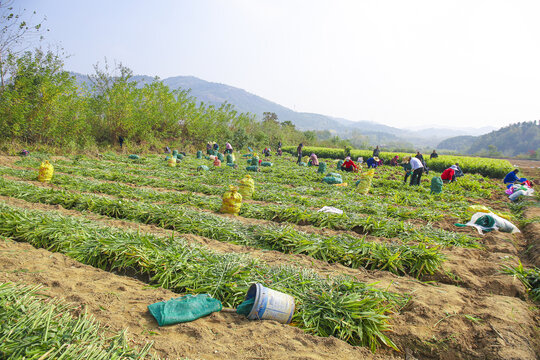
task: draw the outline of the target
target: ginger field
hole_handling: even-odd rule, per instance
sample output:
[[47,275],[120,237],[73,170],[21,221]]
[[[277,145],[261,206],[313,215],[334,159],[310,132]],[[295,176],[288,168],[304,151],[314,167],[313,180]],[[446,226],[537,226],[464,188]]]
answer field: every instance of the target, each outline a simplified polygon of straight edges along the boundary
[[[250,359],[537,359],[540,352],[539,312],[530,290],[511,269],[534,266],[538,224],[537,198],[510,205],[500,178],[485,177],[503,174],[513,167],[506,161],[463,159],[460,163],[466,175],[454,183],[445,185],[442,195],[430,194],[429,181],[435,172],[423,176],[421,186],[413,187],[403,183],[402,167],[377,167],[369,195],[362,195],[354,185],[359,174],[341,173],[348,186],[327,185],[315,167],[297,166],[292,155],[268,158],[274,165],[257,172],[246,171],[246,158],[236,155],[237,168],[226,166],[214,167],[211,161],[189,154],[169,168],[164,155],[150,155],[135,159],[111,153],[95,159],[84,155],[52,158],[39,153],[24,158],[0,156],[0,283],[17,282],[27,287],[0,286],[0,295],[34,297],[45,305],[50,297],[66,303],[42,312],[46,330],[48,313],[68,311],[78,316],[86,312],[101,324],[87,326],[106,335],[92,336],[107,339],[126,351],[102,356],[131,358]],[[159,328],[145,306],[185,294],[207,293],[233,309],[243,301],[250,284],[257,282],[295,297],[296,309],[290,326],[271,321],[250,321],[234,313],[218,312],[190,323]],[[470,205],[484,205],[510,218],[524,232],[515,234],[492,232],[482,236],[472,227],[460,228],[453,224],[467,222],[471,214],[466,211]],[[256,181],[252,199],[244,199],[238,216],[220,213],[223,193],[248,174]],[[37,169],[44,158],[54,164],[55,172],[51,183],[37,182]],[[23,354],[25,348],[15,348],[15,338],[10,346],[0,347],[0,354]],[[316,211],[327,205],[343,210],[343,215]],[[328,164],[328,172],[335,171],[336,159],[320,159]],[[209,170],[198,171],[199,165],[207,165]]]

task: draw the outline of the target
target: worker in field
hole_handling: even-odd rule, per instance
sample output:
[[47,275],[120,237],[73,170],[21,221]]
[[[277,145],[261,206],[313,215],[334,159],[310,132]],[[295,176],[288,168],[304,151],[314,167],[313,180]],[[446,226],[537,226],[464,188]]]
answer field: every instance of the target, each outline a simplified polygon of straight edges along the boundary
[[213,144],[214,155],[218,155],[217,154],[219,151],[219,146],[215,141]]
[[377,168],[375,167],[379,166],[380,159],[378,157],[374,156],[375,157],[370,157],[366,162],[368,168]]
[[393,157],[390,161],[390,166],[397,166],[398,164],[398,162],[399,156],[397,155]]
[[503,183],[506,184],[512,184],[519,180],[518,176],[517,178],[517,174],[519,171],[518,169],[514,169],[514,170],[508,173],[503,180]]
[[346,157],[344,162],[341,166],[341,170],[343,171],[352,172],[358,172],[359,169],[358,168],[354,162],[352,160],[350,156],[349,156],[347,157]]
[[411,186],[415,185],[419,185],[421,180],[422,174],[424,170],[424,167],[421,160],[416,157],[411,157],[410,162],[412,173],[410,181]]
[[225,146],[225,152],[223,153],[227,154],[231,154],[233,153],[233,149],[231,144],[228,141]]
[[271,155],[271,149],[269,148],[265,148],[262,152],[265,157],[270,157]]
[[444,170],[440,177],[443,181],[443,183],[450,183],[456,181],[456,177],[455,170],[457,169],[456,165],[452,165],[452,166]]
[[456,162],[454,166],[456,167],[454,167],[456,179],[459,177],[463,177],[464,176],[464,172],[462,170],[459,165],[460,164]]
[[123,144],[125,140],[124,140],[123,136],[118,136],[118,140],[121,148],[123,147]]
[[300,164],[302,161],[302,155],[303,145],[304,147],[303,143],[300,143],[298,147],[297,148],[297,153],[298,157],[297,164]]
[[208,142],[206,146],[207,154],[208,155],[213,155],[212,152],[212,143],[210,142]]
[[375,149],[374,148],[372,156],[375,157],[379,157],[380,151],[378,144]]
[[430,160],[436,158],[438,158],[438,153],[437,155],[436,150],[432,150],[434,151],[430,154]]
[[410,162],[411,157],[406,157],[402,163],[401,164],[405,172],[404,181],[404,183],[406,183],[409,176],[412,175],[412,168]]
[[310,156],[308,166],[319,166],[319,162],[316,154],[312,153]]

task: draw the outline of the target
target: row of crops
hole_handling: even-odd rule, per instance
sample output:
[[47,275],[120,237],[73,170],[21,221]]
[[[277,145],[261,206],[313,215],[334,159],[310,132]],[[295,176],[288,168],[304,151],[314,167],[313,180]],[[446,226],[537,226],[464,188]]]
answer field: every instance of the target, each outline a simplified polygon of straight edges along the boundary
[[[429,194],[429,184],[413,187],[403,184],[401,168],[378,168],[370,195],[366,196],[357,192],[353,186],[339,187],[323,184],[315,168],[295,166],[292,157],[273,158],[274,166],[252,174],[257,184],[252,201],[244,201],[239,218],[216,214],[221,204],[221,196],[229,184],[234,184],[246,174],[242,159],[237,159],[240,168],[210,166],[210,171],[197,172],[196,167],[209,161],[187,155],[175,168],[167,167],[161,155],[134,160],[113,155],[96,161],[82,156],[54,161],[55,175],[49,186],[33,183],[41,158],[29,156],[10,166],[0,166],[0,195],[35,203],[42,203],[170,229],[182,234],[192,234],[223,242],[279,251],[285,254],[304,254],[313,258],[350,267],[390,272],[402,276],[422,277],[440,271],[444,259],[443,248],[454,246],[479,248],[477,237],[438,228],[436,222],[443,218],[464,219],[471,199],[490,197],[501,188],[497,183],[478,174],[468,174],[457,183],[446,185],[444,193],[436,196]],[[218,253],[175,236],[168,238],[116,229],[83,219],[35,211],[27,211],[0,203],[0,235],[63,253],[81,262],[107,270],[144,275],[153,284],[179,292],[211,294],[228,306],[238,306],[251,283],[256,282],[294,296],[298,305],[292,322],[310,333],[321,336],[335,336],[354,345],[364,345],[374,349],[381,344],[395,347],[387,336],[391,313],[403,308],[410,296],[380,290],[351,278],[321,276],[309,269],[287,266],[274,267],[244,255]],[[345,211],[341,215],[317,212],[322,206],[335,206]],[[343,179],[353,185],[357,175],[346,173]],[[334,229],[331,236],[316,229]],[[268,221],[263,222],[245,221],[249,218]]]
[[[513,169],[510,163],[505,160],[471,157],[465,156],[439,155],[438,158],[432,159],[427,161],[429,168],[440,172],[454,164],[459,163],[464,171],[472,173],[476,173],[494,178],[503,178],[507,173]],[[309,155],[314,152],[320,158],[338,159],[345,159],[345,149],[338,149],[315,147],[303,147],[303,153]],[[388,161],[392,158],[397,155],[401,160],[409,156],[414,156],[415,154],[396,152],[382,152],[379,156]],[[361,156],[366,160],[373,155],[371,150],[361,150],[355,149],[350,151],[350,156],[355,159]],[[296,154],[296,146],[286,146],[281,149],[292,154]]]

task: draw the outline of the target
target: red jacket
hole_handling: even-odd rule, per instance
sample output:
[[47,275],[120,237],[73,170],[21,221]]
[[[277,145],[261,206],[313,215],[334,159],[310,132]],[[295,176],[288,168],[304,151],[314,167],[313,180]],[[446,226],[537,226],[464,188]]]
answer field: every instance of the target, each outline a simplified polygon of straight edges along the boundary
[[342,164],[343,169],[344,168],[348,168],[352,166],[355,169],[357,169],[357,167],[353,161],[352,160],[348,160],[346,161]]
[[446,171],[445,169],[441,175],[441,179],[444,180],[452,180],[453,175],[454,177],[455,171],[451,168],[447,168]]

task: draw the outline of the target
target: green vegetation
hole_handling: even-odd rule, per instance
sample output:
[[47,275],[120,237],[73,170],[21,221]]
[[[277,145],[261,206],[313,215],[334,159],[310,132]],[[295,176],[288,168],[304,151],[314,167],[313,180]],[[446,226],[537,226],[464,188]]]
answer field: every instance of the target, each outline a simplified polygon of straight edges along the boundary
[[334,278],[322,278],[312,271],[288,266],[270,267],[244,255],[215,253],[202,246],[191,244],[177,237],[163,238],[152,235],[100,226],[90,221],[35,211],[25,211],[0,203],[0,235],[58,252],[62,252],[80,262],[111,271],[127,271],[149,276],[152,283],[177,292],[207,293],[218,299],[226,306],[236,306],[242,302],[250,284],[257,282],[294,296],[296,300],[296,311],[293,319],[294,323],[311,333],[322,336],[335,336],[352,344],[368,346],[375,350],[379,343],[394,346],[384,333],[390,329],[387,315],[391,310],[404,305],[407,299],[399,295],[377,290],[370,286],[346,277]]
[[530,269],[524,268],[520,261],[518,267],[504,266],[502,271],[507,274],[512,275],[516,277],[523,283],[526,288],[531,299],[536,302],[540,302],[540,269],[535,267]]
[[157,358],[149,356],[150,344],[139,350],[133,348],[129,343],[126,337],[125,331],[111,335],[109,330],[102,326],[91,317],[84,313],[78,316],[74,316],[76,306],[67,304],[59,300],[38,295],[39,286],[27,286],[19,284],[5,283],[0,283],[0,358],[5,359],[141,359]]
[[[513,169],[512,165],[506,160],[491,159],[462,156],[440,155],[435,159],[429,159],[429,155],[424,154],[428,168],[435,171],[441,172],[452,165],[458,163],[464,172],[478,174],[495,178],[503,178],[507,173]],[[315,147],[304,147],[303,153],[309,156],[312,153],[316,153],[318,157],[336,159],[344,159],[345,156],[344,149],[338,149]],[[408,153],[390,152],[381,152],[379,157],[384,159],[387,165],[396,154],[402,160],[408,156],[414,156],[415,154]],[[366,160],[373,155],[371,150],[351,150],[351,157],[354,159],[361,156]],[[296,155],[296,146],[285,146],[282,150]]]

